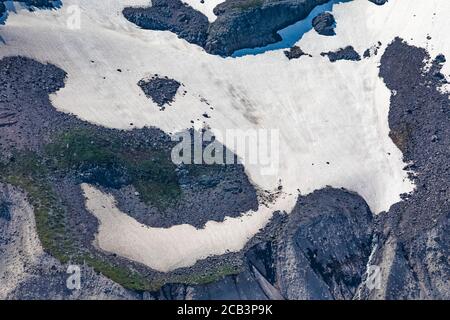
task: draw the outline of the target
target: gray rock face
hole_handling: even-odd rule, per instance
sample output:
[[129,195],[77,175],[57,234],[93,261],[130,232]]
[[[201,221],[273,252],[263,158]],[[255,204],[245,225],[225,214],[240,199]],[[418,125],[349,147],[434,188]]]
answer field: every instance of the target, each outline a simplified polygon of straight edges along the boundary
[[175,96],[181,84],[177,81],[166,77],[164,78],[155,76],[148,80],[139,80],[138,84],[147,97],[151,99],[161,108],[169,104],[174,101]]
[[332,36],[336,34],[334,30],[336,23],[334,16],[330,13],[327,12],[320,14],[313,19],[312,24],[317,33],[327,36]]
[[[449,96],[438,89],[446,80],[436,76],[442,68],[442,54],[433,60],[425,49],[414,47],[397,38],[386,50],[381,60],[380,74],[389,89],[393,91],[389,115],[389,122],[392,139],[403,152],[405,162],[413,164],[408,168],[416,173],[410,176],[415,180],[416,189],[413,194],[404,196],[405,200],[392,206],[388,214],[380,215],[377,227],[378,246],[371,264],[380,265],[382,270],[381,289],[369,291],[365,286],[360,289],[362,298],[395,299],[450,299],[450,244],[449,240],[450,228],[450,162],[450,105]],[[431,68],[424,68],[427,61],[431,62]]]
[[382,44],[379,40],[376,44],[365,50],[362,57],[366,59],[377,55],[379,50],[380,50]]
[[254,277],[250,270],[245,270],[237,275],[225,277],[219,281],[203,285],[196,285],[192,286],[175,284],[166,286],[159,292],[152,294],[152,298],[160,300],[244,300],[268,300],[268,298],[263,291]]
[[330,62],[335,62],[339,60],[344,60],[357,61],[361,60],[361,58],[359,54],[355,50],[352,46],[348,46],[344,48],[342,48],[334,52],[330,51],[331,52],[325,52],[321,53],[322,56],[326,56],[329,58]]
[[215,282],[203,285],[191,285],[169,284],[165,286],[159,291],[151,294],[152,299],[173,300],[185,300],[183,299],[203,300],[280,300],[284,299],[277,288],[273,284],[275,281],[275,274],[273,256],[273,249],[270,242],[262,242],[249,249],[244,258],[243,270],[239,274],[231,276],[227,276]]
[[[17,2],[20,2],[27,6],[32,7],[45,9],[58,7],[60,5],[60,1],[54,0],[17,0]],[[0,0],[0,18],[6,11],[6,7],[4,3],[8,0]]]
[[289,216],[289,220],[283,229],[278,240],[276,269],[282,294],[288,299],[351,299],[354,295],[366,270],[366,265],[371,251],[372,235],[372,214],[364,200],[358,195],[339,189],[326,188],[300,198],[296,206]]
[[264,46],[281,40],[280,36],[275,32],[285,27],[307,17],[315,6],[328,2],[326,0],[229,0],[215,7],[214,12],[218,16],[216,20],[210,27],[207,41],[205,47],[206,51],[210,53],[225,56],[231,55],[234,51],[245,48],[251,48]]
[[295,59],[297,59],[305,55],[312,57],[311,56],[311,55],[306,53],[299,47],[297,46],[295,46],[286,51],[285,49],[284,53],[286,57],[290,60]]
[[314,7],[327,2],[329,0],[229,0],[220,4],[214,9],[217,19],[210,25],[206,16],[177,0],[155,0],[152,7],[144,8],[125,8],[122,13],[130,21],[145,29],[160,30],[168,30],[174,32],[181,38],[187,41],[201,46],[209,53],[224,56],[229,56],[238,49],[258,47],[282,40],[276,31],[307,17]]
[[0,2],[0,19],[6,11],[6,8],[3,2]]
[[178,0],[154,0],[151,7],[143,8],[128,7],[123,10],[123,14],[128,20],[145,29],[170,31],[176,34],[181,38],[191,43],[203,46],[206,41],[209,23],[206,16]]
[[22,0],[21,2],[25,3],[26,5],[33,6],[40,8],[50,8],[55,6],[55,3],[58,1],[52,0]]

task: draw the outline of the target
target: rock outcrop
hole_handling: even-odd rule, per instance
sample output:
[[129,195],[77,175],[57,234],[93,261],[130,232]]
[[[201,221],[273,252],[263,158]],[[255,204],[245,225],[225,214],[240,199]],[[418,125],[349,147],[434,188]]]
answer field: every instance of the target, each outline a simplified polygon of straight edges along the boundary
[[336,34],[334,30],[336,23],[334,16],[330,13],[326,12],[320,14],[313,19],[312,24],[316,32],[322,35],[328,36],[332,36]]
[[208,53],[224,56],[229,56],[235,51],[240,49],[247,48],[261,47],[281,40],[280,36],[275,32],[307,17],[315,6],[328,2],[326,0],[229,0],[215,7],[214,12],[217,16],[216,20],[210,27],[208,36],[205,48]]
[[306,55],[307,56],[311,57],[311,55],[304,52],[301,48],[297,46],[294,46],[288,50],[285,50],[284,53],[286,57],[290,60],[299,58]]
[[176,94],[181,84],[178,81],[164,77],[153,76],[151,79],[147,80],[144,79],[139,81],[138,84],[147,97],[157,104],[160,108],[164,108],[165,105],[170,105],[174,100]]
[[0,2],[0,18],[4,15],[6,11],[6,7],[3,2]]
[[198,11],[178,0],[153,0],[151,6],[146,8],[128,7],[123,10],[123,14],[128,20],[145,29],[170,31],[176,34],[181,38],[189,42],[201,46],[205,46],[209,24],[207,17]]
[[278,284],[284,297],[288,299],[352,299],[366,271],[366,265],[371,252],[372,238],[372,214],[364,200],[359,196],[345,190],[326,188],[306,196],[300,197],[296,206],[289,216],[289,220],[280,233],[277,243],[276,268]]
[[381,214],[376,225],[377,248],[370,263],[381,267],[380,290],[369,290],[364,285],[360,290],[360,297],[366,299],[450,299],[450,185],[450,125],[450,104],[449,95],[440,91],[439,87],[447,81],[435,75],[441,72],[443,55],[439,55],[436,59],[431,58],[425,49],[413,47],[397,37],[387,48],[381,59],[380,74],[389,89],[392,90],[389,123],[393,140],[403,152],[405,162],[410,163],[409,169],[415,171],[411,176],[416,182],[416,190],[410,195],[403,195],[405,200],[392,206],[388,214]]
[[191,43],[201,46],[209,53],[222,56],[231,56],[237,49],[261,47],[281,40],[277,31],[307,17],[310,12],[318,5],[325,4],[329,0],[229,0],[218,5],[213,11],[218,17],[213,23],[209,24],[206,16],[177,0],[155,0],[152,7],[144,8],[124,8],[123,13],[128,20],[145,29],[160,30],[168,30],[174,32],[181,38]]
[[358,52],[356,52],[354,48],[352,46],[348,46],[344,48],[341,48],[336,51],[325,52],[321,53],[322,56],[326,56],[329,58],[330,62],[335,62],[341,60],[359,61],[361,58]]

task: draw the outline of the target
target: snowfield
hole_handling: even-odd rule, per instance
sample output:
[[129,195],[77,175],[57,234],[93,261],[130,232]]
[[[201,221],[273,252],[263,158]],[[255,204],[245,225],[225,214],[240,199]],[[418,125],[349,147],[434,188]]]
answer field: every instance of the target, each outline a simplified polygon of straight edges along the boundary
[[190,225],[179,225],[168,228],[152,228],[142,224],[117,208],[115,200],[112,196],[104,193],[92,186],[84,183],[82,187],[85,196],[87,209],[96,216],[100,223],[98,234],[95,241],[97,246],[103,250],[115,253],[148,266],[157,271],[166,272],[182,267],[190,266],[200,259],[213,255],[220,255],[230,252],[237,252],[242,250],[247,241],[261,229],[270,218],[274,210],[281,210],[288,206],[293,206],[292,197],[280,196],[275,205],[270,207],[261,206],[256,215],[253,211],[236,218],[226,218],[224,222],[209,221],[203,229],[197,229]]
[[[336,37],[324,37],[310,30],[297,45],[313,56],[289,61],[280,50],[259,55],[225,59],[205,53],[203,49],[179,39],[170,32],[142,30],[126,20],[121,14],[122,7],[133,5],[148,5],[148,0],[112,1],[88,0],[64,0],[61,10],[18,11],[9,15],[6,26],[0,26],[0,35],[6,43],[0,45],[0,56],[22,55],[59,66],[68,73],[65,87],[51,97],[55,108],[96,124],[117,129],[130,129],[134,127],[155,126],[171,134],[192,126],[191,119],[198,128],[207,123],[213,132],[224,132],[228,129],[276,129],[280,131],[279,169],[276,175],[264,175],[258,166],[246,167],[251,181],[261,189],[275,190],[280,181],[287,196],[275,202],[272,207],[260,206],[260,210],[244,214],[242,218],[228,219],[224,223],[209,222],[202,231],[186,225],[163,229],[144,227],[117,209],[112,198],[89,186],[83,185],[88,208],[101,222],[97,239],[100,248],[143,263],[157,270],[166,271],[192,265],[201,258],[238,250],[268,222],[274,210],[291,211],[299,191],[305,194],[326,186],[341,187],[357,192],[365,199],[374,213],[389,210],[390,206],[400,200],[400,194],[413,191],[414,187],[403,168],[402,154],[389,138],[388,117],[390,92],[378,76],[378,65],[384,49],[398,35],[413,45],[424,47],[434,56],[441,52],[450,58],[449,24],[450,4],[449,0],[391,0],[381,7],[366,0],[361,0],[335,5],[333,12],[337,22]],[[187,92],[184,96],[178,93],[174,103],[163,111],[145,97],[136,82],[153,74],[167,76],[183,83]],[[361,54],[380,40],[383,44],[378,55],[358,62],[342,61],[331,63],[319,53],[351,45]],[[68,28],[68,21],[72,21],[74,4],[81,9],[80,29]],[[449,74],[450,68],[447,62],[442,72]],[[206,112],[212,117],[207,119],[201,116]],[[204,103],[206,98],[214,110]]]

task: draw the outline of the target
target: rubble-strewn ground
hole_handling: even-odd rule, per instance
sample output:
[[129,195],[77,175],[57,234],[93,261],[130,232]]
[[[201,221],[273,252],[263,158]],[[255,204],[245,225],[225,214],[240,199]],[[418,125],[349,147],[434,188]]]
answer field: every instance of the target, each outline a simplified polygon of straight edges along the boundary
[[147,80],[145,79],[139,81],[138,84],[141,88],[147,97],[151,99],[161,108],[169,104],[173,101],[178,90],[181,84],[178,81],[164,77],[153,76],[152,78]]
[[442,66],[442,56],[431,57],[425,49],[411,46],[397,38],[387,49],[381,60],[380,75],[392,92],[389,120],[391,136],[404,153],[405,160],[409,162],[414,170],[417,190],[404,201],[392,206],[389,212],[378,217],[376,236],[378,245],[370,264],[381,265],[383,274],[381,290],[369,292],[362,289],[361,298],[396,299],[450,299],[450,244],[449,240],[450,198],[450,102],[448,93],[442,93],[439,88],[446,82],[440,73]]

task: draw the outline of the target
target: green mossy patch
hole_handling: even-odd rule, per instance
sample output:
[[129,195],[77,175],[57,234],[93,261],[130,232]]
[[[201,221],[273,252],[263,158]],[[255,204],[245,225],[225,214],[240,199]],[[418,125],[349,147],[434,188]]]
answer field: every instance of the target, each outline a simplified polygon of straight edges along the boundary
[[[34,208],[37,232],[44,250],[56,258],[62,263],[85,263],[100,273],[126,288],[139,291],[155,291],[166,283],[202,284],[214,281],[228,275],[237,273],[235,266],[223,266],[206,271],[202,274],[180,275],[167,275],[155,273],[151,278],[118,262],[117,263],[84,246],[70,228],[70,208],[59,195],[53,182],[65,177],[73,177],[80,182],[87,182],[107,187],[118,187],[131,184],[138,191],[142,201],[157,206],[162,210],[169,205],[173,205],[182,198],[182,192],[178,182],[174,165],[171,160],[169,151],[126,141],[117,135],[82,128],[67,131],[57,136],[44,147],[42,152],[16,151],[12,159],[5,163],[0,163],[0,181],[16,186],[26,192],[28,200]],[[194,176],[203,176],[220,169],[212,166],[206,169],[199,166],[192,170]]]
[[139,193],[141,200],[148,204],[155,205],[161,209],[181,199],[181,191],[175,171],[176,167],[171,160],[169,151],[151,148],[147,146],[134,145],[120,139],[117,135],[103,135],[83,129],[78,129],[63,134],[45,148],[47,157],[59,171],[76,171],[84,182],[94,183],[107,187],[120,187],[131,183]]

